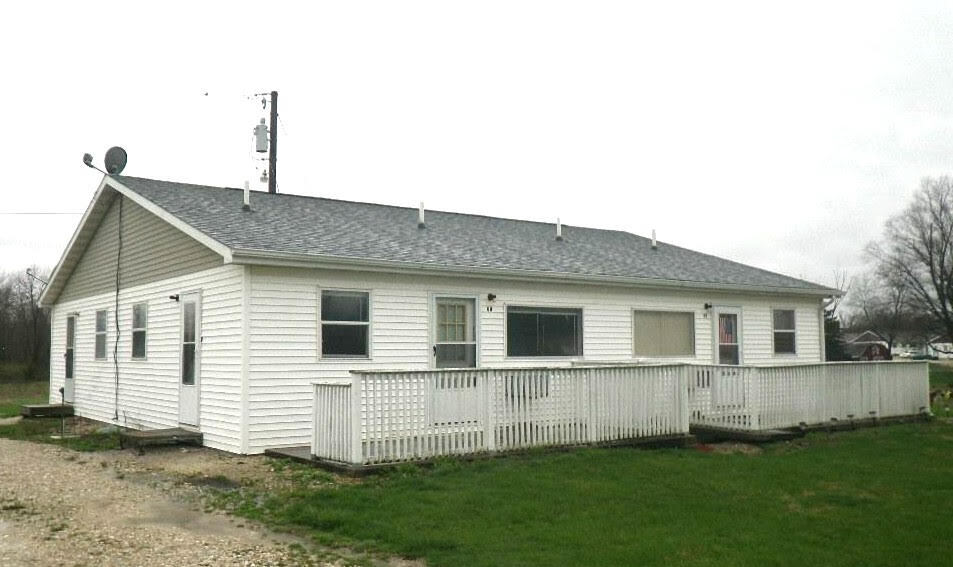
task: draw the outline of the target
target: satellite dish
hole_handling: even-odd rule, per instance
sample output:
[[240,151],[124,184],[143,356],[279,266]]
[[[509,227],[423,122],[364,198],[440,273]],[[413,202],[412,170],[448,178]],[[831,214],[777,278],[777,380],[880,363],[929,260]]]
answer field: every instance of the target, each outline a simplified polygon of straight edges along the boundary
[[106,171],[110,174],[120,174],[126,165],[127,161],[127,153],[123,148],[116,146],[109,149],[106,153],[104,160]]

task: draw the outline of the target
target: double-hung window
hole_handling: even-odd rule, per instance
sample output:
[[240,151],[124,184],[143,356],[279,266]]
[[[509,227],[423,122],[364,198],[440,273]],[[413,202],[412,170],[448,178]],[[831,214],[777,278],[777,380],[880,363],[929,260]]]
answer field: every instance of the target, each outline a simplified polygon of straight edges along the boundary
[[773,312],[773,341],[775,354],[796,354],[795,310],[790,309],[775,309]]
[[321,355],[327,357],[369,357],[369,293],[356,291],[322,290],[320,307],[321,319]]
[[635,356],[655,357],[678,356],[693,356],[695,352],[694,335],[694,312],[676,312],[635,310],[633,314],[633,332],[634,352]]
[[132,358],[137,359],[145,359],[147,351],[146,347],[148,316],[148,303],[139,303],[133,305],[132,332]]
[[108,310],[98,310],[95,316],[95,350],[94,355],[96,360],[103,360],[107,358],[107,344]]
[[510,306],[507,310],[507,356],[516,357],[583,356],[583,318],[581,309]]

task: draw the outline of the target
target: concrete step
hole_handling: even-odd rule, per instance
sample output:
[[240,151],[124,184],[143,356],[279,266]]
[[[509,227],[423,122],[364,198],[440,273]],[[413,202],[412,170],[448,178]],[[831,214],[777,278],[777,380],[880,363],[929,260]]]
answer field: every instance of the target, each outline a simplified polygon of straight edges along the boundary
[[72,405],[66,404],[35,404],[33,405],[25,405],[21,406],[21,416],[28,418],[57,417],[68,417],[74,415],[74,409]]
[[203,433],[178,427],[174,428],[143,430],[121,430],[120,435],[120,448],[136,448],[141,452],[146,446],[163,446],[185,444],[202,446]]

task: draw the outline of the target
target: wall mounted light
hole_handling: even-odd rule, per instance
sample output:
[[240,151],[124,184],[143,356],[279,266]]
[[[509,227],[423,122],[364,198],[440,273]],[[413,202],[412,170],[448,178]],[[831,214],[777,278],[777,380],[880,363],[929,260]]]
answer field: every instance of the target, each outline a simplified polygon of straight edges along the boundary
[[489,301],[493,301],[496,299],[497,295],[492,293],[489,293],[487,296],[487,300]]
[[178,294],[174,294],[169,296],[169,299],[174,301],[177,302],[179,301],[180,297]]

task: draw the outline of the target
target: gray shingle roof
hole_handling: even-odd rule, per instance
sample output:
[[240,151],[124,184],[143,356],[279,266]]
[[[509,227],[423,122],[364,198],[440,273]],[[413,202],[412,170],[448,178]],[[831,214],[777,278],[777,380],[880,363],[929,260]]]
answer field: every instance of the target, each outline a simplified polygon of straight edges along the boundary
[[564,241],[556,241],[553,224],[427,210],[425,230],[417,227],[417,209],[303,196],[251,192],[251,212],[242,211],[242,189],[220,188],[122,176],[115,177],[120,183],[208,236],[234,250],[407,263],[417,266],[514,270],[598,278],[647,279],[708,286],[770,287],[814,294],[833,291],[819,285],[661,242],[653,251],[650,239],[619,231],[563,226]]

